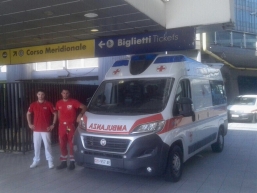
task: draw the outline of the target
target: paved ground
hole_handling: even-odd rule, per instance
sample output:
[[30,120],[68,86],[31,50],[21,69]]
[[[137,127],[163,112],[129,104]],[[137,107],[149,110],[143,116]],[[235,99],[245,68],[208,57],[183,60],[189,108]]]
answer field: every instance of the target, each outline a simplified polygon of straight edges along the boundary
[[[78,167],[73,171],[64,170],[58,171],[54,169],[48,169],[44,156],[44,150],[41,156],[42,160],[40,166],[34,169],[29,169],[33,156],[33,151],[24,155],[11,153],[0,153],[0,193],[71,193],[69,192],[87,193],[91,192],[98,193],[128,193],[132,192],[149,193],[209,193],[257,193],[257,124],[242,124],[230,123],[228,134],[225,139],[225,150],[221,153],[212,153],[210,147],[192,158],[185,163],[184,172],[181,180],[176,183],[172,183],[164,181],[163,177],[145,177],[91,169],[85,169],[82,167]],[[59,163],[58,158],[59,152],[58,145],[53,146],[55,154],[55,165]]]

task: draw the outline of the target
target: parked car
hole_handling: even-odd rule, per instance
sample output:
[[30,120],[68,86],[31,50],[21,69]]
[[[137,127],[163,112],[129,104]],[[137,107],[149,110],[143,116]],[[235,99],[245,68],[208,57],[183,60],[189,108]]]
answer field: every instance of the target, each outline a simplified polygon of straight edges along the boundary
[[240,95],[235,98],[227,108],[228,112],[228,120],[229,122],[238,121],[246,121],[250,122],[255,123],[257,119],[257,95]]

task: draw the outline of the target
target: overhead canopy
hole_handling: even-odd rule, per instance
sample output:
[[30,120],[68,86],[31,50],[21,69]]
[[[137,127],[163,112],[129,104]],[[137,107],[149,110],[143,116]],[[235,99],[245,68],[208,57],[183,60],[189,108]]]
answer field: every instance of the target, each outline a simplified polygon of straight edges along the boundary
[[234,0],[175,0],[171,0],[167,2],[160,0],[125,0],[129,3],[155,21],[166,28],[166,29],[182,27],[190,26],[207,25],[221,23],[226,23],[234,20],[233,5],[234,7]]

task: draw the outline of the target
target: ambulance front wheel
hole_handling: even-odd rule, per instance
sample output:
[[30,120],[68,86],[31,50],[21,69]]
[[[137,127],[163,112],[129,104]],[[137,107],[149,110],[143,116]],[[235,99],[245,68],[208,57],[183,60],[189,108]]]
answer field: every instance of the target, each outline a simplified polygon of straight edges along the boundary
[[222,152],[224,147],[224,135],[221,128],[220,130],[219,128],[218,138],[217,136],[217,141],[213,144],[211,146],[213,152]]
[[183,164],[183,160],[182,151],[180,147],[176,145],[176,146],[173,147],[169,154],[168,161],[167,169],[165,175],[166,182],[167,181],[178,182],[180,179],[182,175]]

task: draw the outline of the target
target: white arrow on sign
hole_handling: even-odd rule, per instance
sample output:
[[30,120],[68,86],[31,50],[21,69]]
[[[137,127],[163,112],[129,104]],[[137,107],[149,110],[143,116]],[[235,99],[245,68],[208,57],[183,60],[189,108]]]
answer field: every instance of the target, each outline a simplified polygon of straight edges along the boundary
[[106,44],[102,42],[104,41],[102,41],[98,44],[100,48],[104,48],[102,47]]

